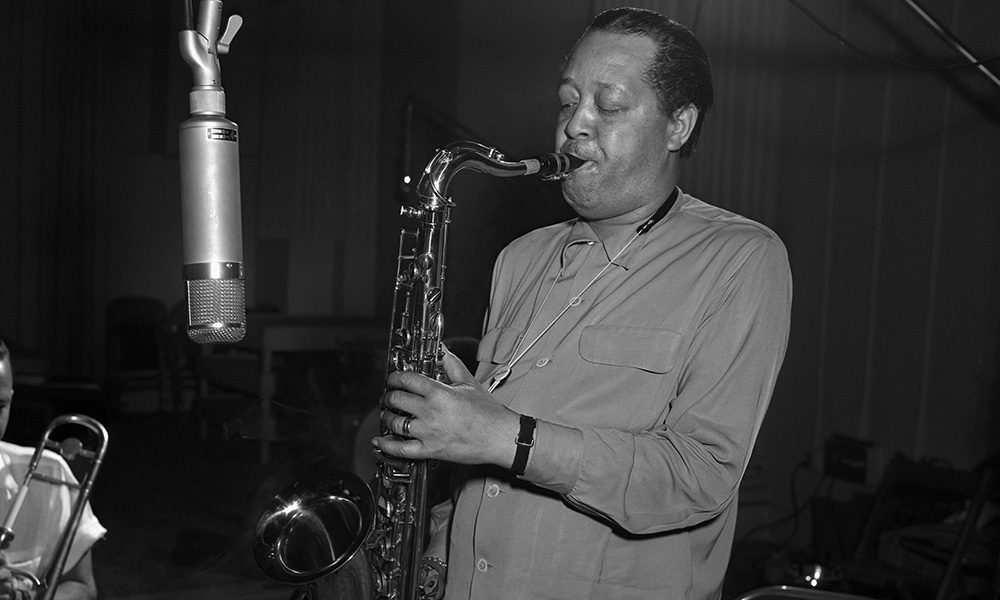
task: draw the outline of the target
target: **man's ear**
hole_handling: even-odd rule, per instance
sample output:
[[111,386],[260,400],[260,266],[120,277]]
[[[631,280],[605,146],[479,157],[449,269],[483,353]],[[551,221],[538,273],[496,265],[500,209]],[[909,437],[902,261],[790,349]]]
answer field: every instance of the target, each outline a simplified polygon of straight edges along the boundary
[[699,117],[699,113],[697,108],[692,103],[687,106],[677,109],[671,117],[668,127],[668,150],[673,151],[680,150],[688,140],[696,125]]

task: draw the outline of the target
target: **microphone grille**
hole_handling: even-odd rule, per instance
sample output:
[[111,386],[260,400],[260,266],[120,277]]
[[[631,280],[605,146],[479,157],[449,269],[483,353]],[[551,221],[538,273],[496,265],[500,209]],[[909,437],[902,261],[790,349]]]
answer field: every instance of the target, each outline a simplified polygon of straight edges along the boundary
[[187,280],[189,321],[188,322],[188,335],[194,342],[202,344],[239,342],[244,337],[246,329],[245,296],[245,281],[241,279],[199,279]]

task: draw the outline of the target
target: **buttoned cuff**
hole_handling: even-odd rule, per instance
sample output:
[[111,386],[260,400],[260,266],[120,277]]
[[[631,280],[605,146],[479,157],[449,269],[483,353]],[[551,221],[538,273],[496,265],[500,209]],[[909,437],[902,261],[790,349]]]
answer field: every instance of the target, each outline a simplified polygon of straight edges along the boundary
[[578,429],[537,420],[535,445],[530,454],[523,479],[561,494],[568,494],[575,486],[578,476],[583,454],[583,433]]

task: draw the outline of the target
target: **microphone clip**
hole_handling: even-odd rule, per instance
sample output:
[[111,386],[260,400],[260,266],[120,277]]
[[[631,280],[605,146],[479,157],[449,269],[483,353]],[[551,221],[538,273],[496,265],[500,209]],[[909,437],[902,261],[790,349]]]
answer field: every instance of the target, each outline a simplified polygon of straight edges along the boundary
[[219,31],[222,19],[222,0],[201,0],[196,29],[185,29],[179,33],[179,42],[182,58],[191,67],[194,84],[189,95],[190,114],[204,114],[225,115],[225,95],[222,85],[219,56],[228,54],[230,45],[243,23],[242,17],[238,15],[230,16],[220,36]]

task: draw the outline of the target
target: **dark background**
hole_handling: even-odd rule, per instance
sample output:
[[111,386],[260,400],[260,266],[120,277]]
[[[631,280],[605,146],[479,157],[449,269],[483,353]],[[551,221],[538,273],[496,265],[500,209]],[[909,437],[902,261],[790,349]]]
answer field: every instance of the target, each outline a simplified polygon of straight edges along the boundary
[[[800,3],[866,53],[838,42],[789,0],[643,2],[693,27],[712,58],[717,102],[707,118],[698,153],[686,163],[680,186],[693,195],[761,221],[777,231],[788,247],[795,282],[792,334],[785,364],[744,485],[741,530],[768,523],[792,510],[788,481],[798,464],[809,468],[791,484],[807,491],[823,472],[824,444],[834,433],[863,441],[866,471],[856,483],[842,482],[834,497],[869,491],[894,451],[971,468],[1000,450],[998,403],[998,219],[1000,191],[1000,90],[973,68],[913,69],[886,60],[941,67],[963,61],[901,2],[858,1]],[[396,255],[401,176],[417,176],[437,144],[472,136],[517,158],[552,150],[559,63],[594,13],[614,5],[600,0],[367,2],[286,0],[229,0],[224,11],[246,20],[221,64],[229,117],[240,124],[243,224],[249,307],[294,316],[387,324]],[[191,75],[176,46],[183,15],[180,2],[107,0],[3,2],[0,26],[0,333],[12,348],[16,372],[101,385],[109,371],[106,308],[116,296],[147,296],[172,307],[181,299],[177,125],[186,118]],[[37,402],[101,412],[113,434],[106,496],[95,496],[95,507],[115,535],[154,529],[155,519],[120,521],[154,491],[119,484],[141,476],[118,471],[143,446],[174,467],[166,449],[184,447],[183,471],[214,459],[216,472],[244,473],[241,483],[174,481],[166,488],[177,491],[204,485],[214,497],[234,496],[222,540],[240,531],[267,476],[254,467],[253,437],[224,415],[224,435],[194,435],[191,391],[177,407],[96,388],[64,405],[39,392]],[[537,182],[464,175],[456,180],[446,296],[447,334],[478,336],[494,256],[508,240],[537,226],[568,217],[557,189]],[[982,59],[1000,54],[1000,7],[991,0],[924,0],[922,4]],[[352,405],[342,417],[348,439],[361,411]],[[107,574],[123,590],[144,587],[142,566],[127,585]],[[289,362],[284,394],[296,395],[294,363]],[[172,546],[179,525],[168,519],[162,544]],[[195,505],[180,514],[218,523]],[[808,544],[809,526],[797,525],[792,538]],[[785,538],[788,522],[760,533]],[[329,383],[300,394],[344,391]],[[414,108],[412,126],[405,127],[408,100]]]

